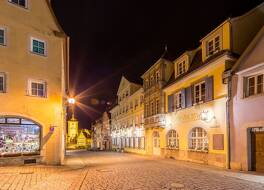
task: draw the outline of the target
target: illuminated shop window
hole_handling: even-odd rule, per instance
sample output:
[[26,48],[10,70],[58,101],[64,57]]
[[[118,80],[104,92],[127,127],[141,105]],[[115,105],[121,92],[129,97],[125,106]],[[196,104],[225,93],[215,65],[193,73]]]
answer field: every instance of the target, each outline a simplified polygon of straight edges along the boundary
[[178,134],[176,130],[170,130],[168,133],[168,139],[167,144],[168,142],[167,146],[170,148],[179,148],[179,139]]
[[1,117],[0,120],[0,155],[7,155],[34,154],[39,154],[40,148],[40,126],[32,121],[26,119],[14,117]]
[[208,149],[208,140],[207,133],[203,128],[197,127],[193,129],[192,130],[190,133],[189,145],[189,149],[199,151],[207,151]]

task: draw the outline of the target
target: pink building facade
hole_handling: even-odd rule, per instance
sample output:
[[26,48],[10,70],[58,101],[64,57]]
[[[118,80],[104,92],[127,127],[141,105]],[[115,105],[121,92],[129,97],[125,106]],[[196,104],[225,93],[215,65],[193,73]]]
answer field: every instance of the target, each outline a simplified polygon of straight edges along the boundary
[[230,160],[230,165],[232,169],[251,171],[257,171],[264,172],[264,27],[263,27],[236,63],[232,70],[233,75],[231,81],[232,89],[230,105],[230,151],[231,155]]

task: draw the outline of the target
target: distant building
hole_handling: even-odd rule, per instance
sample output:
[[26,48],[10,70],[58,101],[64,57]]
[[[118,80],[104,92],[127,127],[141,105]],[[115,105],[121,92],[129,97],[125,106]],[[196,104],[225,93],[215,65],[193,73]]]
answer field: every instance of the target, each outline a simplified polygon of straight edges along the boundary
[[128,152],[133,152],[138,153],[145,154],[145,141],[144,118],[144,102],[143,89],[141,85],[134,83],[129,81],[123,76],[120,82],[117,94],[117,99],[118,104],[113,107],[110,111],[111,115],[111,129],[112,145],[114,149],[121,149]]
[[146,140],[146,154],[161,155],[161,147],[165,146],[164,142],[160,141],[160,137],[165,135],[163,130],[165,126],[165,95],[162,89],[164,87],[171,77],[173,72],[173,63],[165,57],[167,52],[165,51],[164,55],[152,66],[140,77],[143,79],[144,97],[144,124]]
[[108,112],[104,112],[102,116],[102,117],[95,121],[92,125],[92,138],[91,147],[92,149],[101,150],[109,150],[111,149],[111,145],[110,126],[110,115]]
[[25,162],[40,162],[48,164],[59,164],[63,163],[64,158],[66,135],[66,100],[68,90],[69,48],[69,43],[68,38],[61,28],[53,13],[50,2],[51,1],[45,0],[38,1],[34,0],[5,0],[0,2],[1,11],[0,12],[0,98],[1,105],[0,112],[0,165],[9,163],[22,164]]

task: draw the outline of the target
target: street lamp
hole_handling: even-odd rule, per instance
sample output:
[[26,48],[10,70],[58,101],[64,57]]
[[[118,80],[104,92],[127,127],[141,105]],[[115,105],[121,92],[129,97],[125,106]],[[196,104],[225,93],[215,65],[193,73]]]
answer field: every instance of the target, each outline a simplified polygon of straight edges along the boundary
[[74,119],[74,106],[76,102],[77,101],[73,98],[68,98],[68,102],[71,108],[72,112],[72,119]]

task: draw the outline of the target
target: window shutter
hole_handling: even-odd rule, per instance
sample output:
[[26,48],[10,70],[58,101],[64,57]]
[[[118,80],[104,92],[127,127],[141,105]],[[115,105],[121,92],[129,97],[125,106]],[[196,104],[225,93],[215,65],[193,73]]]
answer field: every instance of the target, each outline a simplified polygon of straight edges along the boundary
[[185,94],[186,89],[182,89],[181,92],[181,108],[185,108],[186,106],[186,92]]
[[191,86],[185,89],[185,95],[186,103],[185,107],[191,107],[192,105],[192,86]]
[[174,105],[173,107],[174,101],[174,94],[172,94],[168,96],[168,111],[169,113],[174,111],[173,110]]
[[248,87],[248,78],[247,77],[243,77],[243,98],[244,98],[248,97],[249,93],[248,95],[249,92]]
[[211,77],[207,77],[205,80],[206,92],[205,97],[205,101],[207,102],[213,100],[213,90],[214,92],[213,83],[213,76],[209,76]]

